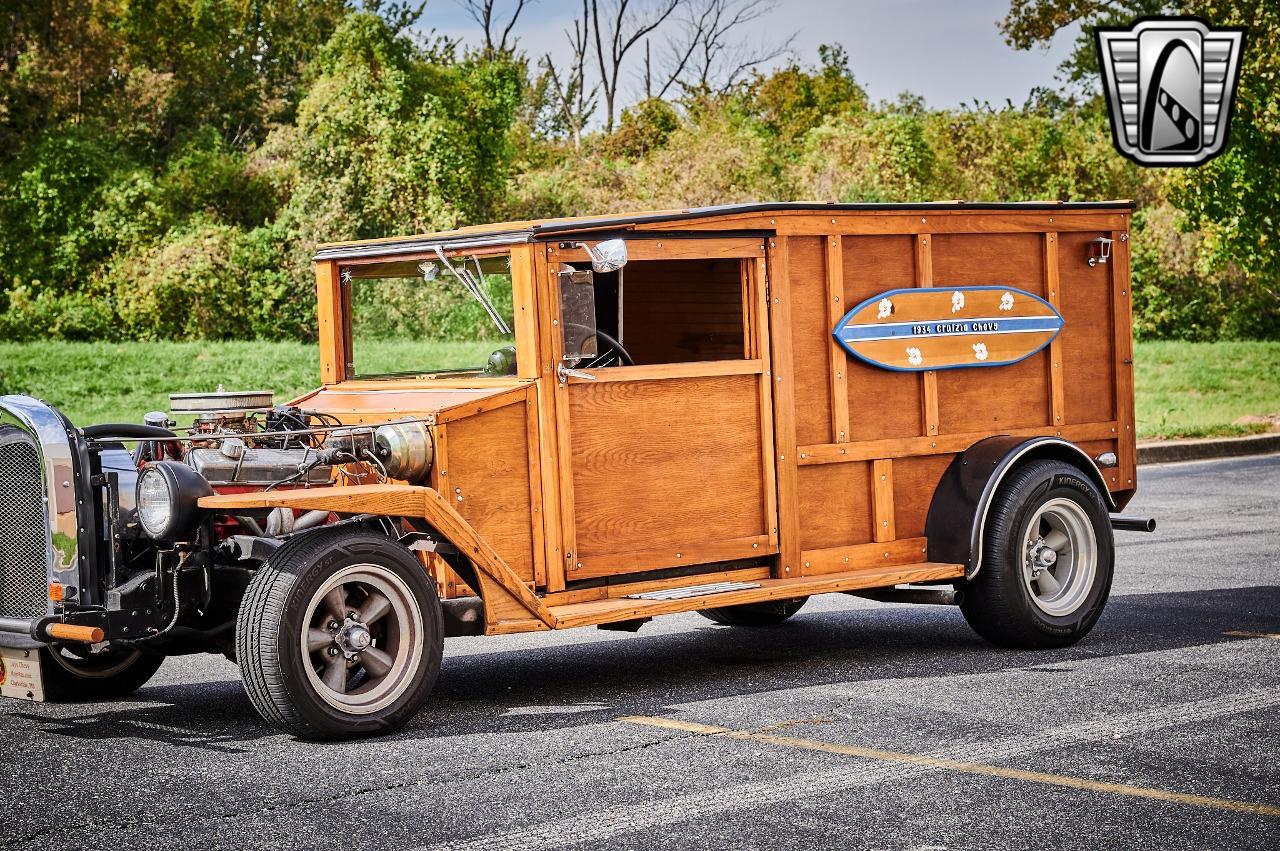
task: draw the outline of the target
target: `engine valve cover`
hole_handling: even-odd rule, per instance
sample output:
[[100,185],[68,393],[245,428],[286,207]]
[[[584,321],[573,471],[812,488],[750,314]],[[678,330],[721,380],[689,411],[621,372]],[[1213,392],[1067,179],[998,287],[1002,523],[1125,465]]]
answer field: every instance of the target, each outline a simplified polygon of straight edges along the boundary
[[[316,460],[315,450],[252,448],[241,445],[233,448],[238,457],[224,453],[221,448],[205,447],[193,449],[187,454],[187,462],[211,484],[233,484],[266,486],[298,475],[300,469]],[[295,480],[301,484],[326,484],[332,479],[332,467],[320,464]]]

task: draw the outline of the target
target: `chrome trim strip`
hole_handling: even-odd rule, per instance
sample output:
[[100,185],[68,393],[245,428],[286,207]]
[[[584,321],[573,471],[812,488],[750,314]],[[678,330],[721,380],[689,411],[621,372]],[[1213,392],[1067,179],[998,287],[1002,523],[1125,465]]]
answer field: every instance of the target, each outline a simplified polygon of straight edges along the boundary
[[355,259],[374,257],[394,257],[409,254],[431,254],[438,248],[445,251],[519,244],[531,241],[532,235],[528,230],[515,233],[506,232],[462,238],[398,241],[335,247],[320,250],[313,257],[314,262],[330,260]]
[[982,495],[982,510],[978,521],[974,527],[970,550],[976,554],[972,568],[965,576],[965,580],[972,580],[981,569],[985,528],[992,497],[1007,474],[1015,467],[1018,460],[1034,450],[1049,445],[1068,447],[1087,463],[1094,473],[1094,483],[1100,487],[1109,512],[1117,509],[1114,497],[1105,486],[1105,480],[1093,459],[1079,447],[1065,439],[1052,437],[1031,438],[1016,451],[1005,457],[996,473],[989,479]]

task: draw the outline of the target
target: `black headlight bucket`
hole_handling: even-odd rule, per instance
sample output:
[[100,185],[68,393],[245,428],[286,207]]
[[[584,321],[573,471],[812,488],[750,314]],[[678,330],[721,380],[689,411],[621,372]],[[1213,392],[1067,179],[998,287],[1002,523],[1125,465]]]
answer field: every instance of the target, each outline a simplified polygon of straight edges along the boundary
[[[204,477],[187,465],[174,461],[160,461],[146,464],[137,481],[137,502],[138,518],[143,530],[149,537],[159,540],[185,540],[192,536],[200,522],[198,500],[215,492]],[[165,510],[160,512],[162,499]]]

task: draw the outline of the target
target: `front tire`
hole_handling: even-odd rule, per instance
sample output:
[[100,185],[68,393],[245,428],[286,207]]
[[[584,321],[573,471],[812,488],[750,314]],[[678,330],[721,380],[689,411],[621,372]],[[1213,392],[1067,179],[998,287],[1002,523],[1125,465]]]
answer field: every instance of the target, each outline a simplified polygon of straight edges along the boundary
[[1039,461],[1017,468],[993,498],[984,532],[983,561],[975,579],[963,583],[962,612],[974,631],[993,644],[1014,648],[1055,648],[1071,645],[1087,635],[1101,615],[1110,591],[1114,564],[1114,547],[1107,507],[1097,487],[1077,468],[1061,462]]
[[807,601],[808,596],[795,599],[771,601],[697,610],[700,615],[721,625],[759,627],[775,626],[789,619],[799,611]]
[[310,739],[340,739],[387,733],[404,725],[424,703],[438,676],[443,648],[442,611],[435,589],[420,561],[401,546],[382,535],[347,529],[320,530],[289,541],[273,554],[250,583],[239,612],[236,636],[237,654],[249,699],[265,720],[298,737]]
[[164,661],[164,656],[144,652],[138,649],[103,649],[95,651],[93,646],[80,644],[56,644],[40,648],[42,675],[46,700],[53,702],[90,702],[123,698],[138,690],[152,678]]

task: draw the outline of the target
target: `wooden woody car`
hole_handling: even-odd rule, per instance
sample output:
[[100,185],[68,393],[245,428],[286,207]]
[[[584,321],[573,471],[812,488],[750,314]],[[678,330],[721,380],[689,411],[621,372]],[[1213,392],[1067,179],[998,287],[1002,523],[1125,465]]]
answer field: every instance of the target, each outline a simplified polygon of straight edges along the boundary
[[[422,706],[438,673],[445,636],[595,627],[632,630],[657,615],[697,611],[726,626],[770,626],[788,619],[814,594],[845,592],[886,600],[956,602],[980,636],[1005,647],[1058,647],[1081,639],[1099,619],[1113,577],[1113,528],[1151,529],[1152,521],[1118,515],[1136,487],[1127,203],[762,204],[492,225],[423,236],[322,246],[316,257],[322,387],[284,406],[262,393],[174,395],[172,407],[194,421],[176,432],[163,412],[144,424],[75,428],[54,409],[27,397],[0,397],[0,639],[11,674],[6,694],[68,696],[124,694],[147,680],[165,655],[211,650],[238,659],[249,695],[264,718],[300,736],[326,738],[382,732],[402,725]],[[462,299],[494,332],[458,369],[429,371],[413,357],[437,306]]]

